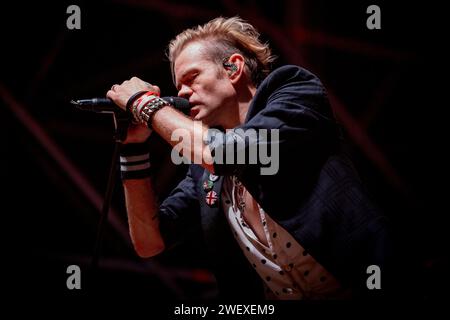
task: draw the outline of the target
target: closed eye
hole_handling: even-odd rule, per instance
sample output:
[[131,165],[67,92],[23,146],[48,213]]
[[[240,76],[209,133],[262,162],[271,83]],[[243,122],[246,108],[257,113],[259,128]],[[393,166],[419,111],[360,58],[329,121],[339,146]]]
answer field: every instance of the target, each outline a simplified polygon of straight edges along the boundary
[[198,75],[200,73],[198,72],[193,72],[186,74],[181,80],[179,86],[178,84],[177,89],[179,92],[181,89],[182,84],[184,84],[188,86],[190,86]]
[[192,83],[198,75],[198,72],[191,74],[187,77],[186,81],[188,84],[192,84]]

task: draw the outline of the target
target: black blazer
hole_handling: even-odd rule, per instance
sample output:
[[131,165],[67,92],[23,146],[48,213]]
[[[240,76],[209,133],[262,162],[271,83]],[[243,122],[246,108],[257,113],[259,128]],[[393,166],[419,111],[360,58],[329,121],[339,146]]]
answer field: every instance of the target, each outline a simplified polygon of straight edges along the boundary
[[[220,196],[223,176],[236,175],[266,212],[295,238],[313,257],[346,286],[354,287],[362,292],[366,291],[367,267],[374,264],[384,270],[388,256],[389,244],[386,219],[378,211],[364,190],[351,162],[340,150],[340,134],[324,89],[319,79],[307,70],[297,66],[284,66],[274,71],[261,83],[251,103],[245,123],[234,129],[212,135],[208,142],[215,160],[215,174],[222,176],[214,185],[214,189]],[[171,245],[188,235],[189,230],[202,231],[213,269],[220,285],[224,284],[224,292],[236,295],[237,288],[245,297],[250,292],[257,292],[258,276],[251,268],[234,240],[219,201],[216,206],[210,207],[205,202],[206,193],[201,186],[210,173],[197,165],[191,165],[187,175],[160,206],[161,229],[167,245]],[[276,143],[279,151],[279,168],[275,175],[261,175],[262,162],[251,165],[233,164],[223,164],[225,159],[218,159],[218,155],[224,155],[227,144],[234,144],[234,150],[248,150],[255,145],[267,144],[273,148]],[[279,138],[277,143],[262,139],[246,139],[241,133],[251,129],[279,129]],[[239,286],[248,282],[255,283],[256,287],[246,286],[248,292]],[[243,279],[236,278],[236,274],[243,275]]]

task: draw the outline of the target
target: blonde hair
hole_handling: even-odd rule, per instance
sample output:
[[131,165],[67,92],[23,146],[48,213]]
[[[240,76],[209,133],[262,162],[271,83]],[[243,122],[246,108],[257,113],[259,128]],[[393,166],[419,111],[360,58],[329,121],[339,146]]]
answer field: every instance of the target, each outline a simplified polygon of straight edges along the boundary
[[267,75],[270,71],[271,64],[275,59],[267,43],[262,43],[259,38],[260,34],[252,25],[239,17],[235,16],[230,18],[219,17],[214,19],[203,25],[185,30],[169,43],[168,50],[168,56],[171,66],[172,75],[174,78],[174,61],[184,48],[190,43],[196,41],[203,41],[206,45],[206,56],[221,65],[224,59],[226,59],[234,53],[239,53],[244,57],[246,66],[245,70],[256,87]]

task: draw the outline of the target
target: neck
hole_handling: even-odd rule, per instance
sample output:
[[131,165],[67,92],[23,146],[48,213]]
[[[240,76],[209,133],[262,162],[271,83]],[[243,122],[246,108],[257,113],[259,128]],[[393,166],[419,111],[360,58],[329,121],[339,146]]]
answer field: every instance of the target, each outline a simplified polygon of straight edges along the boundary
[[244,123],[249,109],[250,104],[256,92],[256,88],[252,85],[246,85],[248,86],[236,88],[236,91],[240,93],[236,98],[235,109],[233,111],[234,117],[231,117],[230,121],[224,126],[224,129],[230,129],[235,127]]
[[249,108],[251,102],[256,92],[256,88],[253,86],[251,86],[247,88],[246,92],[246,96],[239,100],[238,105],[239,103],[239,124],[243,124],[245,121]]

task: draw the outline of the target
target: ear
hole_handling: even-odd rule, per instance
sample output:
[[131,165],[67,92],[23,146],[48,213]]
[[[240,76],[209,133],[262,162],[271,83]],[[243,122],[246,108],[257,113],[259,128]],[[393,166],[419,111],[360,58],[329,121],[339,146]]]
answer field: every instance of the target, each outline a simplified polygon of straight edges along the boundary
[[228,60],[224,64],[225,69],[227,70],[228,76],[233,84],[237,83],[242,76],[244,72],[245,65],[245,61],[243,56],[241,54],[235,53],[230,56]]

